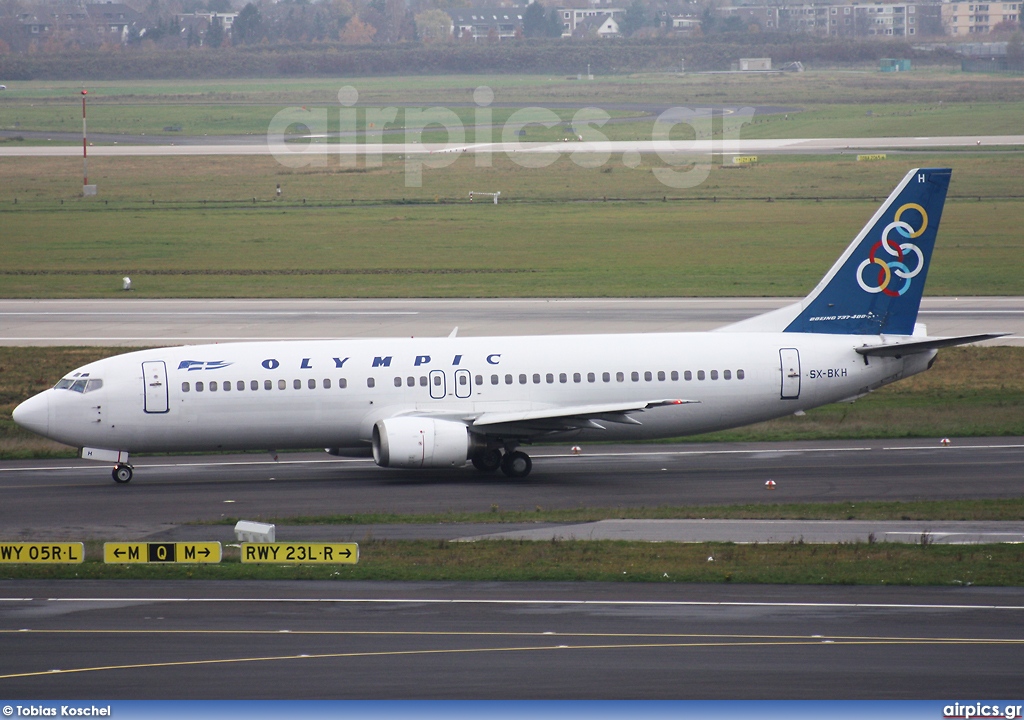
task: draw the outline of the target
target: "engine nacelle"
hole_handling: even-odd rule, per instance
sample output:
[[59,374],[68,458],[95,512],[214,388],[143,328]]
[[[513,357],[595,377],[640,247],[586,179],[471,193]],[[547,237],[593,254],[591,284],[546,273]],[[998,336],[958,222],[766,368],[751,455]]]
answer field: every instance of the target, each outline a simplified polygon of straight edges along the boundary
[[378,421],[373,428],[372,441],[373,459],[381,467],[423,468],[460,467],[467,462],[474,443],[467,426],[458,422],[419,417],[398,417]]

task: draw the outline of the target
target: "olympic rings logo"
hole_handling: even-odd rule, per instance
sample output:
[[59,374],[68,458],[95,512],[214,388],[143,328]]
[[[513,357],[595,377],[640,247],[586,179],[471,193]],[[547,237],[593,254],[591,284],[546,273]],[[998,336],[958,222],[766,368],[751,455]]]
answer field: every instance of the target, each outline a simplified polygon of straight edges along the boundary
[[[912,279],[920,273],[924,266],[923,253],[917,245],[909,242],[897,243],[889,237],[893,229],[906,240],[915,239],[924,233],[928,225],[928,217],[924,208],[916,203],[907,203],[899,208],[894,217],[894,221],[886,226],[879,241],[873,245],[869,253],[869,257],[860,264],[857,271],[857,282],[865,292],[874,294],[880,292],[892,297],[902,296],[910,288]],[[900,220],[902,215],[906,210],[915,210],[921,215],[921,227],[915,230],[909,223]],[[867,284],[864,279],[864,269],[878,265],[877,278],[874,286]],[[913,271],[908,265],[907,257],[912,254],[916,256],[916,261]],[[904,280],[901,288],[895,289],[891,285],[899,284],[893,277]],[[892,259],[877,256],[879,249],[884,250]]]

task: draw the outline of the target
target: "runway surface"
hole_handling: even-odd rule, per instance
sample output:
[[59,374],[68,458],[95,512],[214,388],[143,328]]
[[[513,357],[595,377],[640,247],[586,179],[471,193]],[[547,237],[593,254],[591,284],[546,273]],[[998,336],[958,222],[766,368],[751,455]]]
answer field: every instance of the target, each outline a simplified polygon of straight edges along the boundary
[[488,698],[641,699],[720,698],[747,699],[802,698],[886,699],[1020,698],[1020,657],[1024,644],[1024,589],[815,587],[584,583],[576,584],[276,582],[223,582],[8,581],[0,589],[0,695],[10,698],[117,699],[150,698]]
[[[234,698],[558,698],[563,699],[1016,697],[1020,689],[1020,658],[1024,643],[1024,590],[1017,588],[905,588],[635,584],[303,582],[7,581],[0,586],[0,696],[37,699]],[[1024,445],[1000,438],[940,447],[937,441],[734,445],[595,446],[574,457],[564,448],[535,448],[534,473],[523,482],[481,477],[473,471],[420,473],[380,469],[368,462],[315,455],[142,458],[129,486],[114,485],[106,466],[78,461],[11,461],[0,463],[0,523],[5,539],[230,539],[231,526],[180,525],[192,520],[374,511],[407,512],[605,506],[625,508],[685,503],[936,498],[1020,496]],[[278,539],[362,540],[368,537],[434,537],[528,529],[481,525],[464,526],[378,526],[280,527]],[[765,477],[776,479],[775,491],[765,490]]]
[[[671,332],[706,331],[795,302],[795,298],[518,299],[432,300],[415,299],[341,300],[148,300],[127,298],[115,300],[0,300],[0,345],[78,345],[147,346],[252,340],[329,339],[341,337],[418,336],[447,336],[455,326],[463,336],[625,332]],[[983,332],[1008,332],[1012,335],[989,343],[1024,345],[1024,297],[925,297],[918,317],[934,336],[968,335]]]
[[[1019,438],[958,440],[947,448],[936,440],[785,443],[584,446],[582,456],[570,455],[568,445],[531,448],[535,469],[525,481],[510,481],[500,475],[483,475],[470,468],[448,471],[408,471],[378,468],[368,459],[341,459],[319,454],[288,454],[275,461],[268,455],[162,457],[134,458],[135,478],[125,486],[113,483],[108,465],[78,460],[0,461],[0,525],[4,539],[166,539],[180,524],[229,517],[251,519],[373,512],[415,514],[457,511],[489,513],[494,506],[505,511],[588,507],[627,508],[684,505],[1020,497],[1024,475],[1024,445]],[[336,540],[361,540],[367,529],[338,527]],[[470,529],[448,528],[449,537],[483,534]],[[207,528],[208,540],[220,539],[230,528]],[[772,492],[764,487],[769,478],[777,484]]]
[[[677,153],[712,154],[782,154],[797,153],[824,154],[890,150],[928,150],[958,148],[996,148],[1024,146],[1024,135],[972,135],[966,136],[856,138],[801,138],[779,139],[607,141],[562,143],[542,142],[506,142],[469,144],[447,143],[383,143],[337,144],[284,142],[283,136],[277,140],[260,143],[236,142],[221,144],[175,144],[175,138],[167,138],[167,145],[97,145],[90,148],[89,154],[94,157],[150,156],[275,155],[278,159],[328,155],[380,155],[423,156],[451,154],[502,153],[512,158],[531,155],[653,153],[668,155]],[[81,154],[79,146],[56,146],[0,147],[0,157],[76,157]]]

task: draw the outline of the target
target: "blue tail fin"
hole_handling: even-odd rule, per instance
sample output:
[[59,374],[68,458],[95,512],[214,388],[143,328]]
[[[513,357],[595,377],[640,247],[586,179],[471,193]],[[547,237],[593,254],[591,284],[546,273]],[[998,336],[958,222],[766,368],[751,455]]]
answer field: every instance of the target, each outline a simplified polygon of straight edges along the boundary
[[883,334],[912,335],[915,324],[951,174],[951,169],[916,169],[909,172],[810,295],[801,304],[802,310],[786,328],[786,332],[875,335]]

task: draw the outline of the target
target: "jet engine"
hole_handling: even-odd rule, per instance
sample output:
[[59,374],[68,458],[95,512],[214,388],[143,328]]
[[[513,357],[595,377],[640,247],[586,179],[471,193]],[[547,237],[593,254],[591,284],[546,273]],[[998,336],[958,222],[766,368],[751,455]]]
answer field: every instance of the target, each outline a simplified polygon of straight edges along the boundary
[[378,421],[373,427],[372,440],[373,459],[381,467],[418,468],[436,468],[459,467],[466,463],[475,445],[474,439],[466,425],[458,422],[419,417],[398,417]]

